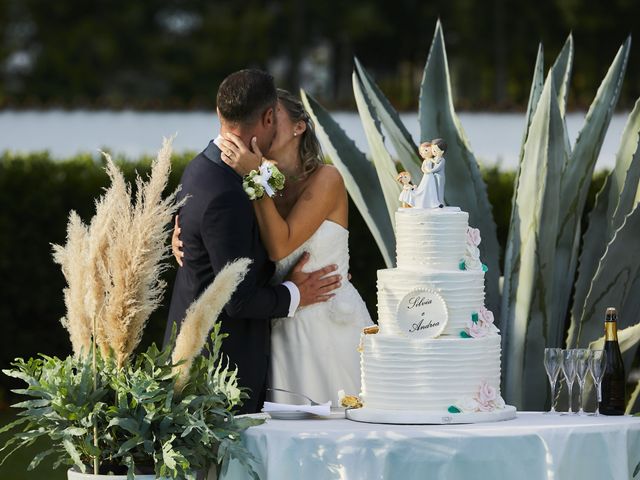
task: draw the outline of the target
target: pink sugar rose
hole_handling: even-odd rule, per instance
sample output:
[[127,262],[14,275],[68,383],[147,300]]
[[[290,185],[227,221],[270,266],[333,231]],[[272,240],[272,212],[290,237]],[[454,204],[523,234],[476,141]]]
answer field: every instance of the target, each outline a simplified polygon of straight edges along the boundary
[[493,403],[497,398],[497,389],[486,382],[483,382],[480,387],[478,394],[478,402],[482,405],[487,405]]
[[475,228],[469,227],[467,229],[467,242],[477,247],[481,242],[480,230]]
[[477,323],[471,321],[468,328],[469,330],[469,335],[474,338],[481,338],[487,336],[489,332],[489,329],[487,324],[479,320]]
[[493,325],[494,323],[494,316],[492,312],[485,307],[484,306],[479,309],[479,320],[484,323],[489,325]]

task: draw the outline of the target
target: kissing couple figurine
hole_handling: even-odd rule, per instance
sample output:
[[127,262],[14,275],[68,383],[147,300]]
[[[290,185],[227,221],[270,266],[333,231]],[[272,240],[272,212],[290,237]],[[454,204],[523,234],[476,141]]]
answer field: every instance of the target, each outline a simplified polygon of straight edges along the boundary
[[404,186],[399,199],[404,207],[429,208],[443,208],[445,204],[444,199],[445,177],[445,159],[443,156],[447,148],[446,142],[441,137],[428,142],[422,143],[419,148],[419,153],[423,160],[421,170],[424,174],[420,183],[416,188],[411,183],[411,178],[408,172],[401,172],[396,179]]

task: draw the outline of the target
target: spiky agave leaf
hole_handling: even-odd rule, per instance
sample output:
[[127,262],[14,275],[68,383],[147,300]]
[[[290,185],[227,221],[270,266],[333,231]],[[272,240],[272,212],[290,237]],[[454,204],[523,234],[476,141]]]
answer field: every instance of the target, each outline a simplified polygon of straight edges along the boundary
[[[609,174],[596,198],[595,205],[589,216],[589,225],[584,236],[572,309],[571,324],[568,334],[567,345],[574,346],[591,341],[598,332],[600,317],[592,318],[585,316],[585,301],[589,292],[594,289],[593,282],[599,263],[605,253],[607,246],[630,212],[638,204],[636,195],[640,176],[640,152],[638,140],[640,133],[640,99],[630,114],[622,136],[614,168]],[[594,322],[593,327],[585,327],[583,333],[583,324]]]
[[575,146],[568,159],[563,171],[561,184],[562,200],[558,205],[559,211],[560,230],[558,234],[555,258],[556,272],[552,287],[557,293],[553,309],[554,318],[558,318],[555,331],[550,339],[552,346],[561,346],[564,335],[564,322],[574,281],[580,243],[581,221],[586,202],[589,186],[597,159],[619,96],[627,63],[630,46],[630,38],[620,48],[599,88],[585,119],[585,123],[578,136]]
[[[500,313],[502,318],[508,318],[510,309],[514,301],[512,297],[516,292],[511,287],[511,278],[516,274],[520,264],[520,224],[519,219],[517,197],[521,172],[521,165],[524,157],[525,147],[534,113],[539,101],[544,85],[544,63],[543,48],[540,43],[538,50],[530,94],[525,117],[526,123],[521,146],[517,171],[514,182],[514,190],[512,198],[512,207],[504,259],[503,276],[503,282]],[[509,323],[505,321],[500,321],[501,329],[503,338],[509,334]],[[506,357],[504,361],[510,361]]]
[[478,164],[471,150],[467,139],[454,109],[446,51],[441,23],[438,20],[433,40],[425,68],[420,92],[419,113],[421,132],[421,142],[430,140],[436,137],[444,138],[449,146],[445,155],[447,160],[446,169],[447,178],[456,180],[449,180],[445,187],[445,198],[447,203],[458,206],[469,213],[469,225],[480,229],[482,236],[480,247],[482,259],[489,269],[485,277],[485,285],[487,294],[486,305],[498,316],[500,306],[499,285],[500,270],[499,261],[499,247],[495,225],[485,183],[482,178]]
[[[583,305],[580,324],[575,336],[577,345],[584,345],[601,335],[603,314],[608,306],[620,306],[625,304],[630,295],[636,295],[640,292],[633,292],[633,286],[637,284],[637,279],[640,272],[640,255],[630,254],[629,246],[637,243],[640,236],[640,208],[638,205],[628,214],[620,227],[616,230],[612,239],[608,242],[605,252],[599,262]],[[619,325],[622,329],[632,324],[635,320],[635,316],[631,318],[619,318]]]
[[301,90],[301,98],[307,111],[314,121],[318,138],[324,150],[343,177],[347,190],[371,232],[381,252],[387,267],[393,267],[395,262],[395,239],[393,225],[390,219],[381,186],[374,166],[358,148],[326,110],[311,96]]
[[509,307],[507,316],[502,317],[509,335],[503,335],[504,352],[509,361],[505,363],[505,392],[507,400],[520,408],[542,403],[542,396],[546,390],[544,377],[539,375],[547,332],[551,318],[551,309],[553,294],[549,287],[553,274],[553,256],[557,231],[557,204],[559,200],[560,174],[565,155],[564,146],[564,124],[561,117],[553,80],[549,74],[533,118],[525,149],[517,195],[520,246],[517,273],[511,280],[513,302]]
[[359,84],[360,89],[364,97],[366,97],[368,104],[375,112],[378,119],[382,125],[395,149],[403,169],[409,172],[416,183],[422,177],[421,167],[421,160],[417,152],[417,147],[409,132],[406,128],[399,115],[375,83],[370,75],[358,60],[359,59],[355,58],[355,70]]
[[551,69],[555,88],[558,99],[558,103],[562,118],[565,118],[567,100],[568,96],[570,79],[572,71],[574,52],[573,36],[570,34],[557,57]]
[[369,146],[370,152],[370,157],[376,170],[389,215],[390,222],[395,226],[395,213],[399,207],[399,195],[401,191],[401,185],[396,181],[397,171],[395,164],[385,146],[381,126],[376,113],[369,100],[363,93],[355,71],[352,76],[352,81],[355,99],[361,120]]

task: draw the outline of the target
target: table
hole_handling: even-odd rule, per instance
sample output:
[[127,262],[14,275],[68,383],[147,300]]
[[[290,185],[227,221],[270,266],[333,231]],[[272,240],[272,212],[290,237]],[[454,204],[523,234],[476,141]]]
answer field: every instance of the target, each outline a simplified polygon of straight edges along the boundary
[[[442,479],[451,480],[498,479],[567,480],[640,479],[640,473],[634,474],[640,463],[640,417],[607,417],[546,415],[536,412],[519,412],[516,419],[503,422],[468,425],[384,425],[353,422],[345,419],[325,419],[292,421],[268,420],[265,424],[248,429],[243,436],[244,443],[261,463],[259,472],[261,480],[388,479],[408,480]],[[234,480],[248,478],[237,464],[231,467],[224,480]]]

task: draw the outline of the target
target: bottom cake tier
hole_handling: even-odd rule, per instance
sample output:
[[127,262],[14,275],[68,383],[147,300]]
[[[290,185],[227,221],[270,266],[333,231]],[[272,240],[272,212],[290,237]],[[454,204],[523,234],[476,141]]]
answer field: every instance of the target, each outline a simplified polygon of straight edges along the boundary
[[460,413],[487,412],[505,408],[500,395],[500,335],[494,334],[481,338],[442,337],[433,339],[412,339],[393,335],[376,334],[363,335],[361,345],[361,398],[365,408],[379,410],[403,410]]

